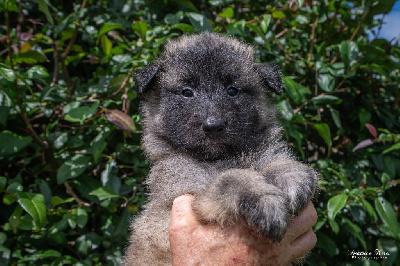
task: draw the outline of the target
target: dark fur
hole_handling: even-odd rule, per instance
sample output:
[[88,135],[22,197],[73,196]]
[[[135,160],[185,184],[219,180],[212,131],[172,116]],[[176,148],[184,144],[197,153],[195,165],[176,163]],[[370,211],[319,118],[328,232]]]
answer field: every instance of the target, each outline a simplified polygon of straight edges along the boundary
[[[199,219],[208,222],[215,222],[222,224],[243,221],[263,235],[279,242],[285,233],[290,215],[296,215],[304,208],[314,192],[317,176],[311,168],[294,160],[285,142],[281,140],[281,129],[276,122],[276,111],[268,96],[271,91],[280,93],[281,89],[280,73],[278,67],[259,64],[254,61],[253,48],[236,40],[211,33],[205,33],[198,35],[186,36],[168,43],[162,56],[147,67],[137,72],[135,79],[140,92],[144,95],[142,110],[144,125],[143,146],[152,166],[147,182],[150,193],[149,200],[144,210],[132,223],[131,245],[126,250],[125,265],[171,265],[168,235],[172,202],[177,197],[184,194],[193,194],[195,198],[193,208]],[[207,122],[221,124],[221,130],[206,131]],[[231,84],[240,89],[238,95],[230,96],[227,92]],[[194,92],[192,97],[184,97],[181,90],[190,89]]]

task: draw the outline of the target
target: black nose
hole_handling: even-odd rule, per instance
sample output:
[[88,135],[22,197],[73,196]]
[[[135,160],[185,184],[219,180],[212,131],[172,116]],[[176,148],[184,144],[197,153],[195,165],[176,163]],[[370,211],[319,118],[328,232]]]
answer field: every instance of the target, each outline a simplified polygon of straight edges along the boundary
[[208,118],[203,122],[202,127],[203,131],[207,134],[214,135],[221,133],[224,131],[225,131],[225,126],[226,126],[224,121],[220,119],[214,118]]

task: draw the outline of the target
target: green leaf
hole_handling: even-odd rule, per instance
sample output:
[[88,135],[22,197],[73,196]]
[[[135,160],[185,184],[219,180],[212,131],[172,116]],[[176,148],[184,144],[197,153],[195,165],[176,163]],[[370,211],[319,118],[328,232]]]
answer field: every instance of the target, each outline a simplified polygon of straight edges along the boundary
[[183,19],[183,15],[184,15],[182,11],[179,11],[175,14],[167,14],[164,19],[164,21],[166,24],[173,25],[177,24]]
[[300,8],[303,6],[304,2],[304,0],[295,0],[296,2],[297,7]]
[[339,228],[340,229],[338,224],[335,220],[331,219],[329,220],[328,221],[331,227],[333,232],[336,234],[340,233],[339,232]]
[[234,35],[245,36],[246,32],[246,21],[243,19],[234,23],[228,24],[227,29],[227,34],[230,35]]
[[343,101],[341,99],[335,96],[331,95],[319,95],[315,97],[314,97],[311,99],[314,104],[319,107],[324,107],[329,104],[339,104]]
[[9,107],[13,106],[13,103],[9,95],[4,91],[0,90],[0,106],[3,107]]
[[331,92],[334,90],[335,86],[335,79],[330,73],[329,69],[327,68],[321,68],[318,72],[318,84],[321,89],[326,92]]
[[346,67],[349,68],[353,66],[356,63],[359,56],[359,51],[358,47],[356,43],[352,41],[342,41],[340,48],[341,57]]
[[191,2],[193,1],[187,0],[172,0],[175,2],[191,10],[191,11],[198,12],[200,11],[196,8],[196,6]]
[[33,64],[42,63],[46,61],[46,59],[45,55],[37,51],[33,50],[30,50],[28,51],[16,54],[15,55],[15,63],[20,63]]
[[105,35],[102,35],[101,38],[101,45],[103,52],[106,56],[110,55],[112,48],[112,43],[110,39]]
[[107,188],[104,187],[100,187],[96,189],[89,193],[89,195],[97,196],[100,199],[98,200],[103,200],[108,199],[121,197],[122,199],[123,197],[117,194],[111,190]]
[[36,65],[32,67],[25,73],[25,74],[27,78],[32,79],[42,79],[47,78],[50,76],[45,67],[44,67],[40,65]]
[[69,121],[70,122],[78,122],[82,124],[83,124],[85,120],[91,117],[96,111],[100,103],[101,102],[94,102],[90,107],[86,106],[79,107],[68,111],[65,116],[65,120]]
[[360,123],[360,128],[362,128],[366,125],[364,124],[370,123],[371,119],[371,112],[368,111],[364,109],[360,109],[358,113],[358,115]]
[[80,208],[78,209],[73,209],[71,214],[73,215],[74,220],[80,229],[84,228],[87,223],[88,219],[88,214],[84,209]]
[[212,25],[204,15],[192,12],[188,12],[187,15],[191,24],[195,30],[196,32],[200,32],[207,31],[213,32],[214,30]]
[[16,154],[23,150],[32,142],[32,138],[30,137],[23,137],[13,133],[9,131],[2,131],[4,132],[0,132],[0,157],[4,157]]
[[331,151],[332,145],[332,140],[329,125],[324,123],[319,124],[315,123],[313,125],[319,134],[324,140],[328,147],[328,158],[329,156]]
[[293,117],[293,110],[291,106],[287,101],[283,100],[277,104],[278,109],[280,110],[282,115],[285,120],[290,121]]
[[178,23],[180,24],[172,25],[173,30],[174,29],[177,29],[183,32],[192,33],[194,32],[194,28],[190,25],[183,23]]
[[364,236],[360,227],[357,225],[351,222],[349,219],[345,218],[344,220],[345,222],[346,228],[351,232],[353,236],[357,238],[361,244],[364,250],[367,250],[367,246],[365,241]]
[[341,194],[333,197],[328,200],[327,207],[328,213],[328,217],[330,220],[334,220],[335,218],[335,217],[340,210],[345,207],[348,196],[343,194]]
[[219,13],[218,16],[220,17],[229,18],[233,18],[234,16],[234,10],[230,7],[228,7],[224,9],[223,12]]
[[7,65],[0,63],[0,75],[1,75],[6,79],[11,82],[13,82],[15,80],[16,76],[13,70],[8,67]]
[[103,131],[101,131],[94,139],[91,143],[93,157],[94,159],[94,163],[97,164],[99,159],[101,155],[103,150],[106,148],[107,144],[105,140],[108,135]]
[[52,196],[50,202],[51,200],[51,204],[53,208],[60,204],[62,204],[72,202],[74,201],[74,198],[72,197],[65,199],[63,199],[58,196]]
[[57,184],[61,184],[70,179],[73,179],[77,177],[83,173],[86,169],[91,159],[91,157],[78,154],[73,157],[69,160],[63,163],[60,167],[57,172]]
[[377,246],[380,251],[384,251],[388,253],[390,253],[385,261],[385,265],[396,265],[396,258],[398,258],[399,250],[399,248],[396,242],[396,240],[384,238],[380,238],[377,242]]
[[115,91],[119,89],[120,88],[127,77],[129,75],[125,74],[120,74],[116,76],[109,82],[108,89],[111,91]]
[[123,26],[117,23],[113,23],[111,22],[107,23],[107,22],[103,24],[99,31],[98,36],[100,37],[104,34],[112,30],[120,29],[123,30],[124,28]]
[[303,87],[303,86],[288,77],[285,77],[281,80],[283,80],[283,86],[285,90],[289,95],[292,100],[297,104],[300,104],[303,100],[304,99],[303,95],[299,93],[300,86]]
[[270,14],[266,14],[262,16],[264,17],[263,18],[260,25],[263,32],[265,33],[269,30],[268,29],[270,22],[272,16]]
[[396,237],[399,232],[399,224],[397,220],[396,214],[390,202],[386,200],[386,199],[382,197],[379,197],[375,199],[375,209],[377,210],[378,214],[382,220],[388,227],[390,232],[391,232],[392,236]]
[[145,42],[146,38],[146,33],[148,29],[148,24],[142,21],[135,21],[135,22],[132,26],[132,28]]
[[366,200],[362,198],[360,198],[361,202],[364,206],[370,216],[374,221],[375,222],[376,222],[378,218],[376,213],[374,209],[370,203]]
[[331,112],[332,119],[337,127],[338,129],[342,129],[342,125],[340,117],[340,115],[339,111],[333,108],[330,108],[330,112]]
[[39,5],[39,10],[43,12],[45,15],[47,20],[53,25],[54,25],[54,22],[50,12],[48,8],[47,2],[44,0],[37,0],[37,1]]
[[333,257],[338,254],[339,254],[339,250],[334,240],[329,236],[320,231],[318,232],[317,233],[318,240],[316,246],[316,247],[320,248],[324,251],[331,257]]
[[6,186],[7,182],[7,178],[3,176],[0,176],[0,191],[4,190]]
[[66,132],[64,132],[56,138],[53,143],[54,148],[57,150],[61,148],[67,143],[69,138],[68,137],[68,133]]
[[395,150],[400,149],[400,142],[398,143],[397,143],[393,145],[389,148],[383,151],[382,154],[386,154]]
[[45,222],[47,221],[45,199],[43,195],[39,194],[21,192],[17,192],[18,202],[23,209],[30,214],[39,230],[41,228],[47,223]]
[[348,181],[347,177],[341,174],[335,170],[331,168],[328,167],[327,169],[332,172],[337,176],[339,177],[339,178],[343,183],[345,188],[350,189],[351,189],[351,185],[349,179]]
[[286,17],[286,15],[281,11],[276,11],[272,12],[272,17],[275,19],[282,19]]

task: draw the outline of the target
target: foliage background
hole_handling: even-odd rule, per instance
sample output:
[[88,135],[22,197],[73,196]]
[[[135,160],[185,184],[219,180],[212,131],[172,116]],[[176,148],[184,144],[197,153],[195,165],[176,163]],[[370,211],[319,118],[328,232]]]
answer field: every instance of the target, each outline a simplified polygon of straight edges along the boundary
[[[57,0],[0,0],[0,154],[0,265],[58,265],[62,264],[97,265],[115,265],[120,263],[128,232],[128,219],[137,213],[145,201],[145,189],[142,184],[148,170],[148,165],[141,153],[140,140],[141,119],[138,115],[138,96],[134,88],[132,73],[150,62],[160,54],[166,41],[181,35],[207,30],[229,34],[255,46],[260,61],[283,65],[285,95],[276,97],[277,107],[281,110],[286,139],[300,159],[313,165],[321,173],[320,194],[314,202],[320,218],[315,228],[318,238],[317,246],[307,264],[315,265],[400,265],[399,186],[400,166],[399,103],[400,99],[399,78],[400,44],[381,39],[368,40],[367,30],[378,33],[380,22],[373,16],[391,11],[394,1],[356,0],[291,1],[181,0],[150,1],[98,0],[69,1]],[[349,251],[366,251],[374,253],[376,249],[386,252],[362,260],[350,257]]]

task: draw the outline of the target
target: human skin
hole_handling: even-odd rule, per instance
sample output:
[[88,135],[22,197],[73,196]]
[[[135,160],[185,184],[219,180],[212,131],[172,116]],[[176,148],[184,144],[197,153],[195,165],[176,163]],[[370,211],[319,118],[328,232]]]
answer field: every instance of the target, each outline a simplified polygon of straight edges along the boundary
[[295,219],[291,220],[282,241],[278,242],[274,242],[258,234],[250,228],[241,224],[229,224],[222,227],[217,224],[206,224],[199,222],[192,209],[192,202],[195,198],[191,195],[184,195],[175,199],[173,204],[171,222],[169,229],[169,236],[172,255],[173,266],[188,265],[289,265],[292,261],[305,255],[315,246],[317,239],[311,227],[317,222],[317,213],[311,201],[306,207]]

